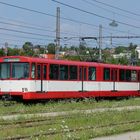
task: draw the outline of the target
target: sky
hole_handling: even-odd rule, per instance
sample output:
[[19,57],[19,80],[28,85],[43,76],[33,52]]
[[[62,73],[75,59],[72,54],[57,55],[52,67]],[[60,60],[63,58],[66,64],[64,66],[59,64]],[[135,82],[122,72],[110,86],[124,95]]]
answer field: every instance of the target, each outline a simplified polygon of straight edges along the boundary
[[[140,36],[140,0],[78,0],[0,0],[0,47],[4,47],[6,41],[10,47],[21,47],[26,41],[30,41],[35,45],[46,45],[49,43],[54,43],[55,38],[56,34],[56,8],[60,7],[60,20],[61,42],[61,46],[66,46],[79,45],[80,41],[79,40],[80,37],[99,37],[99,25],[103,26],[102,27],[102,36]],[[109,37],[102,40],[102,47],[115,47],[121,45],[128,46],[131,42],[134,44],[140,45],[140,38],[126,39],[114,38],[112,40],[112,45]],[[98,43],[94,40],[86,40],[86,45],[89,47],[97,47]],[[113,27],[109,25],[114,19],[118,25],[117,27]]]

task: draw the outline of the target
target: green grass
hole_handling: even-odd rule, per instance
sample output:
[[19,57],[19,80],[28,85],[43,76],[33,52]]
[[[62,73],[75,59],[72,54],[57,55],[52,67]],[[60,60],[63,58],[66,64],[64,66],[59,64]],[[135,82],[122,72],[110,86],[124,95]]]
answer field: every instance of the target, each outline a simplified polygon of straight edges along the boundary
[[[46,121],[40,122],[39,121],[26,124],[24,121],[28,120],[29,122],[29,118],[23,118],[19,120],[12,120],[12,123],[10,120],[4,121],[6,120],[0,120],[0,133],[1,139],[8,138],[8,137],[25,136],[30,136],[30,139],[34,139],[38,138],[40,140],[40,139],[59,140],[73,140],[71,139],[78,140],[86,140],[100,136],[104,136],[112,134],[116,134],[128,131],[131,131],[140,130],[140,110],[136,110],[130,111],[125,110],[123,111],[109,111],[100,113],[82,114],[84,113],[79,114],[75,114],[67,116],[59,117],[41,118],[43,117],[34,118],[30,118],[30,120],[37,119],[46,119]],[[22,121],[23,123],[19,124],[14,124],[18,121]],[[12,124],[6,125],[3,123],[10,123]],[[130,122],[132,123],[127,123]]]
[[[113,111],[99,112],[87,114],[82,113],[74,114],[70,114],[65,116],[51,117],[37,117],[27,118],[21,117],[15,120],[4,120],[0,119],[0,135],[1,139],[10,137],[25,136],[30,136],[29,140],[30,139],[36,139],[36,137],[41,140],[47,139],[52,140],[73,140],[71,139],[78,140],[85,140],[93,138],[100,136],[104,136],[112,134],[116,134],[128,131],[140,130],[140,110],[132,110],[130,111],[125,110],[121,111]],[[97,102],[93,99],[86,99],[82,101],[76,102],[75,100],[71,100],[71,102],[63,100],[58,102],[53,101],[51,102],[31,104],[26,105],[22,103],[18,103],[11,106],[3,106],[0,101],[0,105],[1,103],[0,110],[0,115],[17,114],[35,113],[44,112],[59,112],[63,111],[82,110],[98,108],[110,108],[128,106],[140,106],[140,98],[131,98],[128,100],[105,100]],[[44,121],[37,121],[28,123],[34,120],[40,120],[44,119]],[[22,123],[18,123],[19,120]],[[133,121],[133,123],[127,123]],[[27,123],[24,121],[29,121]]]
[[26,105],[22,103],[13,104],[12,106],[3,106],[0,100],[0,115],[18,114],[34,113],[41,112],[58,112],[63,111],[80,110],[90,109],[99,108],[112,108],[116,107],[131,106],[140,105],[140,98],[131,98],[127,100],[123,99],[125,100],[105,100],[97,102],[93,99],[86,99],[82,101],[76,102],[75,100],[71,100],[71,102],[63,100],[58,102],[53,101],[51,102],[42,103],[30,104]]

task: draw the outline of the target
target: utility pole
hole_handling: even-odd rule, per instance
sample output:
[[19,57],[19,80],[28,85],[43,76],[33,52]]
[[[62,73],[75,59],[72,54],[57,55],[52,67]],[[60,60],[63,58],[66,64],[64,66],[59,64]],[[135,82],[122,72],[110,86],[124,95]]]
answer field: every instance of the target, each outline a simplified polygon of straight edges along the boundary
[[60,7],[57,7],[57,11],[56,16],[57,14],[56,19],[56,42],[55,55],[55,59],[58,59],[59,58],[59,54],[60,42]]
[[99,61],[102,61],[102,50],[101,52],[102,44],[102,25],[99,25]]

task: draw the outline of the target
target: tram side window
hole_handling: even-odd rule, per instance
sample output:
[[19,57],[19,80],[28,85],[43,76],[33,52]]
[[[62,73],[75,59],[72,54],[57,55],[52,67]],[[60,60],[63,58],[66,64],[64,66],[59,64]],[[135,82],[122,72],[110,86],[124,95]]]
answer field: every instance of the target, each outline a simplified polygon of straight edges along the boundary
[[35,63],[32,64],[31,74],[31,78],[34,79],[35,77]]
[[104,80],[110,80],[110,68],[104,68]]
[[41,65],[37,65],[37,79],[40,79],[41,77]]
[[84,80],[87,80],[87,70],[88,69],[84,68]]
[[70,73],[68,74],[70,74],[70,78],[68,79],[73,80],[77,80],[77,74],[78,76],[77,71],[77,66],[70,66],[69,69]]
[[119,76],[120,81],[124,81],[125,79],[125,70],[124,69],[120,69]]
[[61,80],[68,80],[68,66],[64,65],[60,65],[60,67],[59,71],[60,69],[59,73],[60,77],[58,78]]
[[17,79],[23,79],[24,78],[25,79],[29,77],[29,64],[27,63],[12,63],[12,78],[17,78],[15,79],[19,78]]
[[0,64],[0,77],[1,79],[5,79],[10,78],[10,64],[8,63],[4,63]]
[[82,67],[79,67],[79,80],[82,80]]
[[126,81],[131,81],[131,70],[126,70]]
[[58,80],[59,74],[59,65],[55,64],[50,64],[50,71],[49,78],[53,80]]
[[96,68],[94,67],[89,67],[88,70],[88,80],[96,80]]
[[137,81],[137,71],[136,70],[132,70],[131,73],[131,81]]
[[43,67],[43,78],[46,79],[47,77],[47,66],[45,64]]

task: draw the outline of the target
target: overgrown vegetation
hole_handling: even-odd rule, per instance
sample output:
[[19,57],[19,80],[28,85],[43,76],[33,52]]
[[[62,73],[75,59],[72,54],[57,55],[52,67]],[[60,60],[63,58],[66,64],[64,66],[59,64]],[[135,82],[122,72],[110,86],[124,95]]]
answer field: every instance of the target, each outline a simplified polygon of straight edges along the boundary
[[109,111],[100,113],[82,114],[77,114],[66,116],[57,117],[37,118],[33,118],[27,119],[23,118],[18,120],[8,121],[0,120],[0,133],[1,139],[9,138],[18,139],[22,138],[31,139],[39,139],[60,140],[73,140],[71,139],[85,140],[93,138],[100,136],[105,136],[107,135],[120,133],[128,131],[140,130],[140,112],[139,110],[135,110],[131,111],[124,110],[123,112],[113,111]]
[[[93,99],[87,99],[80,101],[73,100],[67,101],[69,100],[55,101],[50,101],[42,103],[30,104],[26,104],[20,103],[14,104],[11,106],[3,106],[2,102],[0,102],[1,106],[0,107],[0,117],[7,115],[7,116],[12,115],[21,114],[21,116],[15,119],[4,119],[0,119],[0,138],[8,140],[13,139],[37,139],[42,140],[46,139],[53,140],[74,140],[72,139],[81,140],[85,140],[97,137],[120,133],[130,131],[140,130],[140,110],[132,109],[134,110],[113,111],[93,112],[87,113],[83,110],[91,109],[104,108],[110,108],[130,106],[140,106],[140,98],[131,98],[128,100],[125,99],[121,100],[105,100],[97,102]],[[22,114],[26,114],[52,112],[72,111],[81,110],[83,111],[77,113],[62,114],[57,116],[45,117],[37,117],[36,115],[28,117],[22,116]]]
[[140,105],[140,98],[131,98],[127,100],[128,99],[118,100],[103,100],[98,102],[93,99],[87,99],[89,98],[80,101],[74,100],[69,100],[53,101],[55,100],[40,103],[30,104],[26,104],[20,103],[14,104],[8,107],[3,105],[3,102],[0,102],[0,115],[17,114],[19,113],[24,114],[29,113],[46,112],[58,112],[63,111],[80,110],[92,109],[99,108],[110,108],[126,106],[135,106]]

